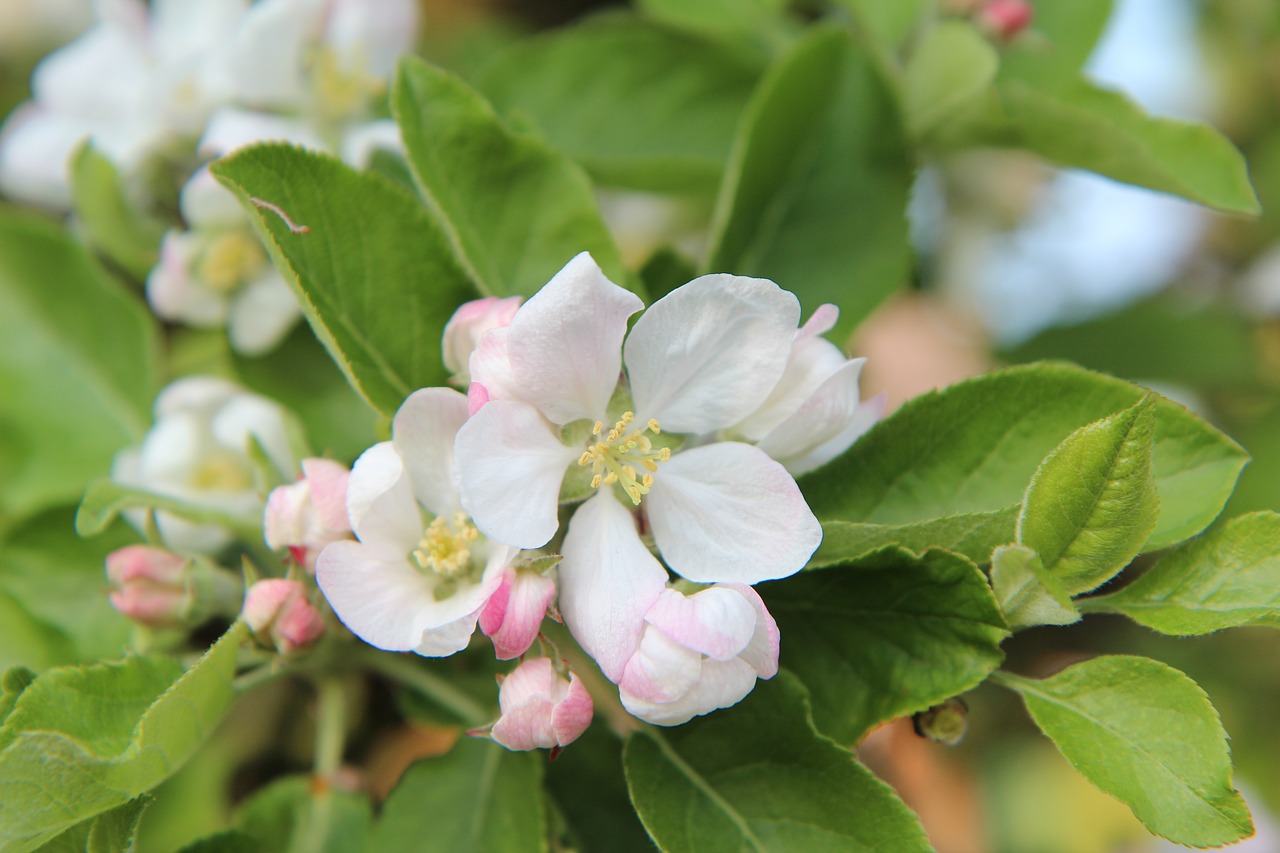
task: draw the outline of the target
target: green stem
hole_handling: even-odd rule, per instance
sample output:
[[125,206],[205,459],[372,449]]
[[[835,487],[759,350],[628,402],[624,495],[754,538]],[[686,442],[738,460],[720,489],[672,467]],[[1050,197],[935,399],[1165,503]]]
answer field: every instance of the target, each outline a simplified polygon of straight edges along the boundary
[[317,700],[316,739],[312,791],[308,815],[290,847],[290,853],[324,853],[329,838],[333,802],[331,788],[333,778],[340,766],[345,743],[345,696],[341,680],[330,677],[323,677],[316,680]]
[[369,649],[361,655],[362,662],[370,668],[431,700],[455,715],[467,725],[473,727],[483,726],[492,721],[493,714],[489,710],[444,679],[420,666],[416,661],[402,655]]

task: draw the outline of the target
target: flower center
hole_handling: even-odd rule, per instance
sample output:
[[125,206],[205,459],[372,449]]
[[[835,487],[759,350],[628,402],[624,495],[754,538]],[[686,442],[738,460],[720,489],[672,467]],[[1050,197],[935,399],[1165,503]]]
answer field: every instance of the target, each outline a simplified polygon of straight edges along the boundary
[[252,472],[242,458],[229,452],[215,452],[208,455],[191,472],[187,482],[190,487],[202,491],[224,491],[229,492],[242,491],[252,488],[253,484]]
[[447,581],[455,581],[468,575],[472,568],[472,557],[471,546],[479,538],[479,533],[466,514],[460,512],[455,515],[451,523],[443,517],[437,517],[428,526],[412,556],[417,565],[423,570],[434,574]]
[[257,273],[267,260],[263,249],[250,232],[232,231],[218,236],[211,241],[200,257],[197,276],[207,286],[218,292],[226,293],[237,289]]
[[[579,466],[590,466],[593,474],[591,483],[592,489],[619,483],[634,505],[639,505],[653,484],[653,472],[657,472],[658,462],[670,459],[671,453],[669,446],[655,451],[646,431],[658,435],[661,430],[656,419],[651,419],[641,428],[629,429],[635,417],[633,412],[625,411],[618,422],[601,438],[605,426],[600,420],[595,423],[592,432],[596,439],[578,459]],[[638,474],[637,465],[647,470],[643,475]]]
[[322,46],[314,49],[309,58],[309,69],[312,85],[316,98],[316,108],[326,119],[340,121],[350,118],[362,112],[370,101],[381,95],[385,88],[384,80],[366,71],[363,49],[355,49],[347,62],[332,48]]

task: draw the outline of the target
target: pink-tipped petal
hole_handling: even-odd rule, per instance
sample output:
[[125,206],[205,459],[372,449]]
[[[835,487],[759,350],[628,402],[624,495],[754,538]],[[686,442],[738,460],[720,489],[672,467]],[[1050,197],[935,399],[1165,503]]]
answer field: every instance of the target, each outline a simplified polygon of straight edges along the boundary
[[350,530],[350,525],[347,513],[347,494],[350,472],[345,466],[332,460],[320,458],[309,458],[303,460],[301,464],[305,480],[309,485],[312,504],[322,525],[328,530],[338,532]]
[[706,714],[719,708],[729,707],[741,701],[755,687],[756,673],[743,660],[717,661],[708,659],[703,661],[700,677],[690,690],[678,699],[667,703],[653,702],[624,690],[620,692],[621,702],[628,712],[652,724],[664,726],[681,725],[696,716]]
[[645,615],[645,621],[684,647],[719,660],[726,660],[736,657],[747,647],[756,629],[757,614],[750,601],[734,588],[724,587],[711,587],[688,597],[674,589],[666,589]]
[[756,614],[756,625],[750,641],[739,657],[756,671],[759,678],[767,680],[777,674],[780,648],[780,633],[776,623],[758,594],[750,587],[743,584],[724,584],[722,588],[736,590],[753,608]]
[[627,662],[618,683],[621,690],[647,702],[658,703],[674,702],[691,690],[700,677],[702,666],[702,655],[667,636],[663,632],[652,627],[646,627],[638,649]]
[[576,739],[589,725],[593,712],[592,700],[577,676],[571,673],[568,681],[556,671],[548,658],[533,658],[522,663],[505,678],[499,692],[501,717],[491,730],[491,736],[496,742],[512,750],[525,750],[562,747]]
[[665,588],[668,574],[646,548],[637,533],[633,514],[605,490],[584,503],[574,514],[562,547],[564,560],[559,565],[559,608],[564,621],[583,648],[597,661],[605,675],[615,682],[621,677],[627,661],[638,648],[644,627],[644,615]]
[[732,426],[758,408],[778,382],[788,358],[799,318],[799,305],[794,295],[763,279],[718,274],[703,276],[675,290],[651,306],[637,321],[625,344],[625,362],[638,416],[657,419],[665,431],[700,434]]
[[678,453],[661,466],[644,504],[656,543],[669,567],[685,577],[698,583],[735,582],[750,584],[791,575],[802,568],[821,541],[821,528],[789,472],[755,446],[723,441]]
[[517,311],[508,329],[507,348],[513,376],[521,397],[532,403],[550,420],[561,425],[584,418],[593,420],[601,417],[616,387],[621,371],[621,348],[629,317],[644,307],[640,298],[610,282],[587,252],[575,257]]
[[508,569],[502,574],[500,584],[480,613],[479,624],[482,631],[493,640],[497,659],[506,660],[518,657],[527,651],[536,639],[548,606],[555,594],[555,583],[553,579],[533,572]]

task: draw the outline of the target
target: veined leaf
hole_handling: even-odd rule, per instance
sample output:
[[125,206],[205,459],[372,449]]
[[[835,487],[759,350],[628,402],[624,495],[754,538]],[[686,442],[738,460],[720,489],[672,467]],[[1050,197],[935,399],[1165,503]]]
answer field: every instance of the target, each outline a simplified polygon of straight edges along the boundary
[[235,821],[239,830],[253,838],[262,849],[289,853],[305,851],[309,853],[346,853],[363,849],[372,819],[372,809],[367,797],[326,786],[318,789],[309,776],[290,776],[275,781],[254,794],[238,811]]
[[991,559],[990,578],[993,591],[1010,628],[1016,629],[1040,625],[1061,625],[1072,624],[1081,618],[1070,598],[1059,586],[1056,579],[1045,570],[1036,552],[1022,545],[1010,544],[996,548]]
[[823,522],[823,541],[808,563],[807,568],[821,568],[851,561],[884,547],[897,546],[918,554],[930,548],[941,548],[964,556],[978,564],[984,564],[990,560],[994,548],[1013,539],[1018,507],[1013,506],[990,512],[952,515],[915,523],[897,524],[858,523],[835,520]]

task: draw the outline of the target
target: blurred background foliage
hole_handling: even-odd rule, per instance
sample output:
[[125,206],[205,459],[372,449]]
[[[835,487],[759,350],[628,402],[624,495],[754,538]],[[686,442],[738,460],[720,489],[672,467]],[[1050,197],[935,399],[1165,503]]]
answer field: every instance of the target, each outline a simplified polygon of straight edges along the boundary
[[[868,357],[865,394],[884,393],[891,404],[1002,364],[1060,358],[1151,386],[1199,412],[1246,447],[1254,458],[1223,518],[1280,505],[1280,3],[1270,0],[1124,0],[1069,3],[1033,2],[1037,16],[1018,38],[1032,48],[1065,7],[1101,9],[1107,24],[1095,48],[1088,32],[1077,33],[1090,78],[1123,90],[1154,114],[1207,120],[1243,150],[1263,209],[1259,217],[1223,214],[1083,172],[1058,170],[1024,151],[953,145],[924,134],[916,148],[909,223],[914,256],[907,265],[892,257],[866,257],[900,282],[898,290],[851,331],[850,350]],[[740,117],[767,64],[825,3],[758,2],[759,16],[689,18],[679,1],[641,0],[640,7],[677,27],[636,34],[610,4],[582,0],[424,0],[423,55],[474,83],[515,123],[530,125],[589,169],[628,266],[641,271],[654,295],[691,275],[687,256],[705,251],[718,182]],[[1073,853],[1163,850],[1122,806],[1096,791],[1038,734],[1012,694],[985,687],[970,696],[969,734],[958,747],[920,739],[903,720],[870,735],[862,754],[919,811],[942,852]],[[1270,814],[1280,814],[1280,665],[1274,633],[1258,627],[1184,641],[1158,636],[1118,617],[1097,616],[1068,629],[1028,630],[1006,644],[1012,670],[1044,673],[1103,650],[1147,654],[1181,668],[1207,690],[1237,742],[1253,746],[1234,755],[1240,784],[1253,805],[1261,836],[1249,850],[1279,850]],[[283,770],[305,767],[309,739],[256,694],[254,707],[234,712],[211,745],[164,787],[144,826],[141,849],[166,850],[221,826],[238,793]],[[350,396],[337,374],[308,378],[304,391],[279,385],[289,360],[313,358],[316,343],[301,329],[269,360],[239,361],[216,335],[189,333],[170,341],[173,371],[229,370],[334,428],[315,442],[349,456],[366,444],[374,426],[324,414],[346,410]],[[92,22],[88,0],[0,0],[0,116],[24,99],[35,61]],[[0,588],[0,664],[37,666],[96,657],[94,631],[51,642],[23,596],[22,578],[40,569],[14,538],[1,557],[16,580]],[[67,558],[85,572],[68,580],[67,606],[83,607],[87,626],[103,616],[99,556],[113,544],[99,540]],[[393,778],[413,756],[448,748],[426,729],[405,729],[393,741],[364,744],[371,765]],[[923,2],[836,2],[911,49],[911,16]],[[602,751],[571,750],[548,778],[568,791],[600,769],[575,765]],[[675,149],[660,132],[673,90],[701,104],[698,114],[677,116],[684,130]],[[877,211],[873,191],[852,228],[901,228],[900,210]],[[262,746],[243,739],[250,731],[274,744],[271,767],[239,765]],[[56,509],[22,534],[33,541],[65,526],[65,511]],[[851,191],[887,180],[881,171],[848,175],[837,168],[823,180],[849,180]],[[646,58],[619,71],[600,60],[639,43]],[[587,42],[563,38],[563,27],[590,14],[597,36]],[[937,0],[950,13],[963,14],[974,2]],[[406,716],[431,721],[430,710],[402,709]],[[28,661],[24,648],[55,657]]]

